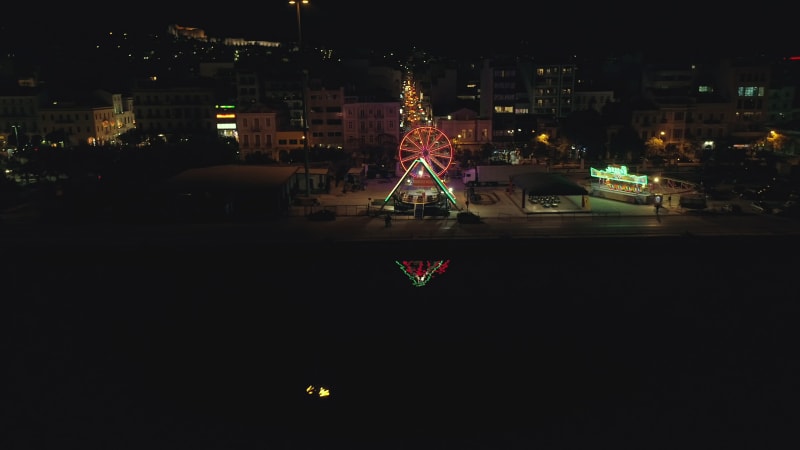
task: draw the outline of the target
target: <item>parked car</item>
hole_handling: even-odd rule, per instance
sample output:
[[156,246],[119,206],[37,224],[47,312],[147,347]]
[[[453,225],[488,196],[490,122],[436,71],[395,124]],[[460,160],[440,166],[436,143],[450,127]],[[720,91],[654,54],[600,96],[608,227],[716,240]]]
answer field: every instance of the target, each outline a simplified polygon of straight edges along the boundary
[[726,203],[721,206],[721,211],[726,213],[733,214],[740,214],[742,213],[742,209],[741,205],[734,203]]
[[795,218],[800,217],[800,204],[795,200],[788,200],[780,207],[776,209],[775,214],[785,217],[790,217]]
[[755,210],[762,213],[767,214],[771,214],[772,212],[772,207],[764,201],[760,200],[756,200],[751,203],[751,207]]
[[745,189],[739,193],[739,197],[740,199],[749,200],[755,200],[759,198],[759,190],[755,189]]

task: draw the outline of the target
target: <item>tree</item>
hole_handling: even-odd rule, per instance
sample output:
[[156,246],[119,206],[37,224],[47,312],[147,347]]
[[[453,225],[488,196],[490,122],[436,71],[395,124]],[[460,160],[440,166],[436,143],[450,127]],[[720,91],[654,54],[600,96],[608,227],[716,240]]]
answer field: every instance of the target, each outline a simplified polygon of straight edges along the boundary
[[132,129],[124,133],[120,134],[119,139],[124,145],[131,146],[136,146],[146,141],[144,134],[138,129]]
[[565,137],[574,144],[588,149],[589,157],[593,154],[597,155],[604,146],[606,141],[607,128],[601,114],[594,110],[588,110],[578,111],[571,113],[568,117],[561,121],[561,129],[560,134]]
[[46,134],[44,138],[47,143],[61,147],[69,146],[69,134],[62,128],[61,128]]
[[645,149],[646,151],[645,156],[648,158],[662,157],[666,157],[666,152],[667,150],[665,142],[663,139],[654,136],[649,139],[645,142]]
[[489,161],[489,160],[494,153],[495,149],[496,149],[494,145],[490,143],[486,143],[481,146],[481,151],[480,155],[481,159],[481,162]]
[[610,135],[608,145],[608,152],[607,157],[614,159],[621,159],[623,155],[640,155],[644,149],[645,145],[633,127],[629,125],[625,125],[616,132]]
[[766,139],[766,143],[765,147],[769,147],[775,152],[779,152],[783,150],[787,144],[788,140],[787,136],[779,133],[775,131],[770,131]]
[[462,168],[470,167],[468,166],[475,161],[475,152],[471,149],[463,149],[456,154],[456,159],[459,163]]
[[546,158],[550,156],[550,147],[549,136],[544,133],[538,135],[534,138],[533,145],[533,155],[537,158]]
[[569,158],[571,147],[572,149],[572,144],[569,139],[563,137],[559,137],[551,147],[552,158],[557,161],[561,161],[565,160]]

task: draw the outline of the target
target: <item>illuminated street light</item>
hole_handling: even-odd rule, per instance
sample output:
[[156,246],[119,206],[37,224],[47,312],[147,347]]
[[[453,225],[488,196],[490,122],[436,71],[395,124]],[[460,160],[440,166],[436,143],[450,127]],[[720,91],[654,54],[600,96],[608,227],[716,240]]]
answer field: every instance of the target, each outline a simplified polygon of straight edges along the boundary
[[[308,134],[309,129],[307,121],[308,113],[306,90],[308,86],[308,78],[307,67],[302,69],[302,113],[301,122],[303,133],[303,148],[304,158],[305,180],[305,191],[307,196],[311,196],[310,183],[309,153]],[[301,15],[301,3],[307,5],[310,0],[290,0],[288,4],[296,6],[296,11],[298,31],[298,45],[301,61],[305,62],[304,56],[305,54],[303,45]]]
[[299,42],[298,43],[302,50],[302,36],[301,15],[301,8],[300,10],[301,3],[305,5],[309,3],[309,0],[304,0],[298,1],[294,0],[290,0],[288,4],[296,6],[296,10],[298,29]]

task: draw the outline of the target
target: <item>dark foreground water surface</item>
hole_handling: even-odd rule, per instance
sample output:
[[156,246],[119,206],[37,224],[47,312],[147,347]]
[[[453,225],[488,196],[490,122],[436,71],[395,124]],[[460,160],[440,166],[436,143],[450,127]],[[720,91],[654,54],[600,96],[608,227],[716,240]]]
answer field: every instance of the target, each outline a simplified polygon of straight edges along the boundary
[[[798,318],[797,238],[681,238],[637,238],[371,242],[236,246],[215,245],[85,246],[74,244],[3,248],[1,314],[3,449],[150,449],[431,448],[554,449],[795,448],[800,360],[797,350]],[[332,395],[320,399],[320,387]]]

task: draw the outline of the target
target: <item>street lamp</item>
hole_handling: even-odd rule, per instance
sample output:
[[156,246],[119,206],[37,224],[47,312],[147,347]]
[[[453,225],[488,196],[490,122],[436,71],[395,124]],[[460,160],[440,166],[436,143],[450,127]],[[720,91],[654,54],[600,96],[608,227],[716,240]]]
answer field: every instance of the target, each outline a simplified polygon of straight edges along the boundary
[[305,5],[309,3],[309,0],[304,0],[298,1],[294,0],[290,0],[288,4],[296,6],[296,10],[298,29],[299,42],[298,43],[302,51],[302,37],[301,16],[301,8],[300,10],[301,3]]
[[20,126],[21,125],[12,125],[12,127],[14,130],[16,142],[16,148],[18,152],[19,150],[20,145],[19,138],[18,130]]
[[[303,67],[302,69],[302,113],[301,122],[303,133],[303,148],[304,158],[305,180],[305,190],[307,196],[311,196],[310,181],[309,154],[308,133],[309,129],[308,124],[308,112],[306,91],[308,86],[308,77],[307,68]],[[289,0],[289,4],[296,6],[296,10],[298,33],[298,45],[301,61],[305,63],[302,34],[301,13],[301,4],[308,4],[310,0]]]

